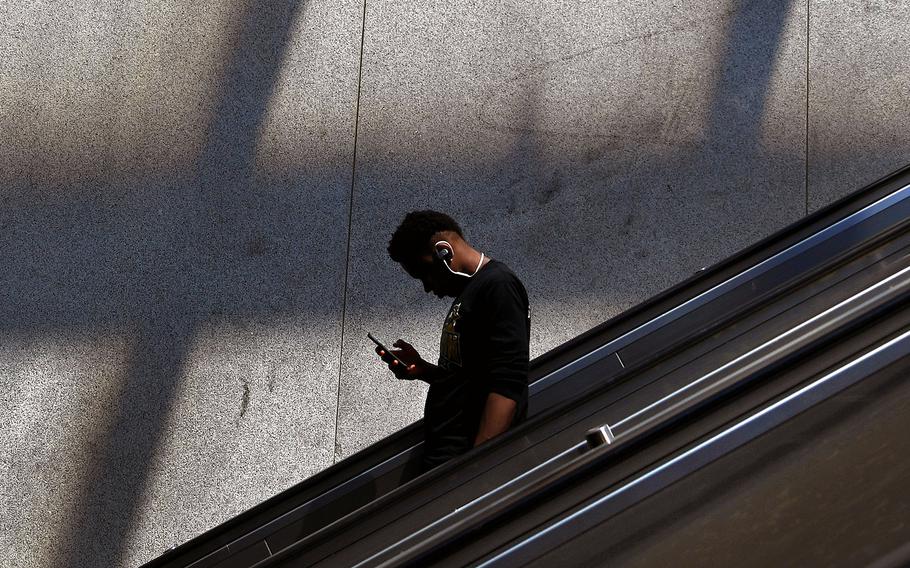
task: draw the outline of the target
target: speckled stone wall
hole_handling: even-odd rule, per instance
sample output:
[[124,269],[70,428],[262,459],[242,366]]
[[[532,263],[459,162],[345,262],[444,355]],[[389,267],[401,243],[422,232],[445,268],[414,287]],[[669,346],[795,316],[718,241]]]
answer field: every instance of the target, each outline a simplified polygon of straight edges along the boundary
[[830,0],[810,0],[810,31],[808,51],[810,89],[807,104],[808,136],[808,211],[814,211],[910,163],[910,68],[910,0],[868,0],[845,2]]
[[532,354],[538,355],[854,189],[909,162],[907,0],[840,2],[814,0],[642,2],[603,0],[591,3],[494,1],[445,2],[284,0],[280,2],[0,2],[0,419],[5,426],[0,447],[0,547],[9,566],[133,566],[143,563],[421,417],[423,388],[394,381],[373,358],[367,330],[390,341],[403,336],[433,360],[447,303],[428,296],[385,256],[385,242],[407,210],[430,207],[450,211],[481,250],[511,265],[528,287],[534,312]]
[[0,566],[93,567],[136,566],[222,522],[333,463],[348,227],[363,3],[358,1],[172,2],[0,2],[0,297],[0,410],[4,426],[0,448]]

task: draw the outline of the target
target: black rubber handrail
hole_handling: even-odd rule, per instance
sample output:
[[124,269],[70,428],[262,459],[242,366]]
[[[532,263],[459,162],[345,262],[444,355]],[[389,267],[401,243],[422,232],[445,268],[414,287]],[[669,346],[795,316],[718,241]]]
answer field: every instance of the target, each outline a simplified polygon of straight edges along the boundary
[[[799,271],[782,270],[795,275],[776,279],[785,283],[758,295],[752,285],[748,286],[749,301],[735,306],[736,311],[725,313],[725,318],[714,322],[711,326],[701,327],[674,349],[684,349],[686,344],[697,341],[702,337],[713,334],[718,329],[754,310],[753,304],[786,295],[809,280],[854,257],[891,240],[895,235],[895,227],[905,232],[910,223],[904,214],[910,200],[905,197],[909,192],[907,187],[883,202],[900,204],[898,216],[884,206],[874,210],[884,215],[872,214],[862,217],[862,222],[846,225],[859,235],[845,240],[838,236],[818,241],[809,238],[808,245],[799,249],[813,252],[813,260],[809,263],[797,256],[789,258],[799,265]],[[347,539],[351,531],[358,532],[362,524],[360,519],[377,511],[382,511],[397,499],[396,495],[404,490],[411,494],[421,492],[424,486],[434,485],[436,479],[464,465],[463,461],[477,459],[480,454],[474,453],[455,459],[406,487],[378,498],[361,509],[312,533],[301,532],[295,527],[287,532],[297,535],[297,539],[306,539],[307,545],[313,547],[322,547],[330,540],[342,535]],[[499,438],[480,453],[487,454],[498,451],[497,446],[523,433],[556,409],[551,409],[546,415],[539,415],[521,427]],[[268,537],[268,549],[273,552],[291,545],[280,542],[289,540],[283,535],[275,542],[268,532],[258,531],[259,542]],[[590,398],[611,385],[604,383],[577,395],[582,398]],[[249,538],[245,545],[237,547],[250,546],[255,539]],[[263,552],[260,559],[269,555]],[[765,271],[764,275],[774,274]]]
[[[335,554],[326,547],[337,541],[338,550],[345,550],[343,563],[348,564],[351,554],[350,550],[360,538],[365,538],[374,531],[383,531],[379,517],[385,518],[388,522],[403,526],[421,526],[417,520],[407,521],[401,515],[410,515],[399,507],[403,502],[414,502],[407,510],[419,508],[426,502],[426,496],[414,501],[416,495],[426,495],[435,490],[447,491],[455,477],[453,472],[444,480],[430,473],[427,477],[383,497],[339,522],[306,538],[307,553],[300,558],[303,563],[312,564],[323,558],[330,558]],[[535,429],[526,433],[525,426],[502,438],[508,442],[509,448],[520,446],[522,441],[531,444],[536,427],[548,424],[551,414],[559,416],[573,413],[576,406],[580,403],[585,405],[610,391],[610,385],[606,385],[606,390],[602,388],[580,395],[581,401],[570,401],[571,406],[537,418],[534,422],[542,420],[544,424],[534,424]],[[456,469],[472,476],[483,476],[481,463],[489,463],[492,458],[508,448],[483,448],[469,456],[471,464],[459,463]],[[880,247],[873,251],[864,251],[864,255],[871,255],[883,262],[889,259],[898,266],[907,266],[907,247],[892,248],[894,256],[879,257]],[[269,549],[276,552],[286,547],[270,540]],[[564,461],[565,455],[546,465],[551,466],[556,462]],[[908,235],[904,232],[899,241],[906,243]],[[634,377],[622,379],[624,383],[635,382]],[[466,478],[463,483],[471,485],[470,479]],[[864,272],[861,268],[855,275],[859,276]],[[535,470],[541,466],[527,465]],[[464,503],[476,498],[472,495]],[[500,479],[499,483],[512,483]],[[481,483],[486,482],[485,476]],[[454,507],[454,502],[448,501]]]
[[539,528],[504,550],[481,562],[472,564],[482,568],[510,567],[524,565],[632,506],[688,475],[727,455],[803,412],[822,403],[849,388],[894,365],[907,365],[903,360],[910,356],[910,330],[905,327],[902,333],[788,394],[756,411],[670,460],[641,474],[570,513]]
[[[608,340],[638,326],[673,306],[710,288],[744,267],[776,253],[823,226],[844,215],[844,211],[863,207],[910,181],[909,166],[835,203],[747,248],[722,262],[701,271],[691,278],[544,354],[532,361],[532,376],[544,376]],[[419,442],[421,438],[421,423],[417,422],[321,472],[148,563],[146,567],[185,566],[211,553],[349,478],[384,461]]]
[[[499,496],[495,492],[450,516],[442,526],[430,527],[364,561],[360,566],[406,566],[417,565],[514,511],[534,503],[603,467],[612,460],[679,422],[683,418],[724,400],[733,390],[738,390],[799,357],[803,357],[885,313],[905,304],[910,296],[910,267],[799,325],[788,332],[731,362],[728,372],[704,385],[693,384],[694,388],[684,388],[649,408],[627,427],[620,429],[606,425],[595,429],[593,438],[606,442],[543,476],[516,487]],[[257,564],[255,568],[264,568],[293,557],[293,549],[273,557],[274,561]]]

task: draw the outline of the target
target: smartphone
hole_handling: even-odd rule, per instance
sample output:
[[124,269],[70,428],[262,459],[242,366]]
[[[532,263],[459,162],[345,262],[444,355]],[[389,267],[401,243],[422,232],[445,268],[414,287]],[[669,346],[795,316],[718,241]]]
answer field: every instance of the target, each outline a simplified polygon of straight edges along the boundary
[[389,356],[390,356],[395,360],[401,365],[402,370],[407,369],[409,365],[407,364],[393,353],[391,350],[384,345],[370,333],[368,333],[368,338],[372,340],[373,342]]

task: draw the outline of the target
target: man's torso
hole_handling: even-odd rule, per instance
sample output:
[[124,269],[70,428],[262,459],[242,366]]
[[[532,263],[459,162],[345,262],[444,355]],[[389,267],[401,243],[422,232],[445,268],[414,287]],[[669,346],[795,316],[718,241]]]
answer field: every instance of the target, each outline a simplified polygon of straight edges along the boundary
[[[517,388],[508,394],[518,405],[513,425],[525,419],[527,404],[527,348],[530,337],[530,316],[526,291],[516,276],[503,264],[494,260],[484,266],[450,307],[441,333],[439,365],[446,373],[430,385],[425,407],[425,464],[432,466],[465,452],[472,447],[491,386],[488,378],[492,365],[511,367],[515,374],[524,369],[524,389]],[[504,355],[499,349],[502,345],[515,346]],[[491,338],[494,331],[499,335]]]

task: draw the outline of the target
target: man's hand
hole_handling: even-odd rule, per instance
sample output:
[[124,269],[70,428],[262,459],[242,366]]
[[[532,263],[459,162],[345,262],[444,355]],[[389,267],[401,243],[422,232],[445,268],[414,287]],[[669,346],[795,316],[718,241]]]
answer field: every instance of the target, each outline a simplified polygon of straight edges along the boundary
[[407,364],[407,368],[403,368],[401,364],[386,353],[383,349],[376,347],[376,352],[388,366],[398,379],[409,380],[419,379],[429,382],[431,376],[436,368],[435,366],[423,360],[419,354],[413,346],[403,340],[399,339],[392,345],[396,348],[392,353]]

